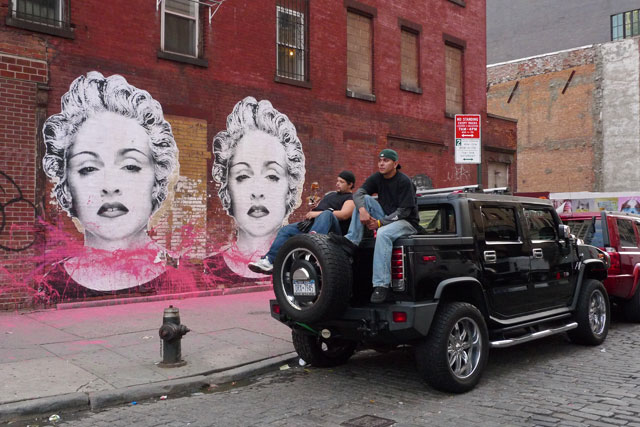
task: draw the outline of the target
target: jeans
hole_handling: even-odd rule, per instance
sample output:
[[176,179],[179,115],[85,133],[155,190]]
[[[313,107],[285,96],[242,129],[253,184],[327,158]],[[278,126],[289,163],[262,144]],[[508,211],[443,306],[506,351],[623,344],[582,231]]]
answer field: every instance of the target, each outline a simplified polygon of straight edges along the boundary
[[[416,229],[406,220],[399,220],[378,228],[375,243],[373,265],[373,271],[372,282],[373,286],[389,287],[391,283],[391,261],[393,242],[398,238],[416,233]],[[360,222],[359,215],[359,210],[356,208],[353,213],[348,233],[345,237],[357,245],[361,242],[364,229],[364,225]],[[366,194],[365,199],[365,208],[370,215],[377,219],[383,218],[385,215],[379,203],[372,197]]]
[[[327,210],[322,212],[320,215],[315,218],[312,226],[309,232],[315,232],[321,234],[327,234],[331,232],[342,234],[339,222],[332,211]],[[297,228],[298,223],[292,223],[281,228],[273,242],[267,254],[265,255],[269,262],[273,264],[278,251],[286,241],[291,237],[303,233]]]

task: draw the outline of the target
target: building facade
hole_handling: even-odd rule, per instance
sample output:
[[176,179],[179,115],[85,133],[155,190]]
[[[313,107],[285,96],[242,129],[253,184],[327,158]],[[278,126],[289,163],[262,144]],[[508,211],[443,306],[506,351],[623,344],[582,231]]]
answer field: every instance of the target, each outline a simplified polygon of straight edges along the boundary
[[565,0],[561,1],[549,0],[487,0],[487,64],[493,64],[605,42],[640,34],[638,9],[640,4],[637,0]]
[[517,118],[518,122],[518,190],[522,192],[620,192],[635,193],[640,186],[640,129],[638,120],[640,93],[640,58],[639,39],[635,37],[488,66],[488,108],[491,113]]
[[[399,152],[402,171],[420,183],[444,186],[476,184],[476,166],[454,164],[453,119],[458,112],[482,115],[484,180],[516,185],[515,122],[486,114],[485,1],[439,0],[416,6],[414,2],[281,0],[254,2],[246,0],[164,0],[103,2],[66,0],[1,0],[0,7],[0,169],[5,193],[0,196],[3,218],[0,243],[0,308],[22,307],[35,303],[49,304],[128,296],[151,298],[168,294],[196,292],[220,293],[232,289],[269,287],[268,281],[246,269],[246,262],[263,253],[282,223],[300,220],[310,207],[308,198],[334,189],[335,176],[343,169],[353,170],[359,184],[376,169],[376,154],[387,146]],[[116,199],[135,194],[126,204]]]

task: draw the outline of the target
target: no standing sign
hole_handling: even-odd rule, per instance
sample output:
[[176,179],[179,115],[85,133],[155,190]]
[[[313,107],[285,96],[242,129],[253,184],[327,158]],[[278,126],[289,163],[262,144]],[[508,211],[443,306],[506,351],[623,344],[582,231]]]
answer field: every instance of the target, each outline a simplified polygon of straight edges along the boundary
[[481,116],[478,114],[460,114],[455,116],[455,164],[481,164]]

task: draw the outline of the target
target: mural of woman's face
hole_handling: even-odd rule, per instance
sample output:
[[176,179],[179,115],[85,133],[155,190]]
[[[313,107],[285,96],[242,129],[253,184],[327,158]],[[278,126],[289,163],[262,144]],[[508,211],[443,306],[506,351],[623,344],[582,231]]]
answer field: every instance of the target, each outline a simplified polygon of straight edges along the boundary
[[130,245],[135,245],[137,237],[146,237],[146,227],[152,212],[152,192],[155,180],[154,165],[147,132],[134,120],[115,113],[105,112],[87,120],[79,129],[69,150],[67,165],[67,178],[77,218],[85,228],[85,242],[86,246],[101,247],[106,243],[124,240]]
[[240,229],[245,232],[255,237],[268,235],[281,226],[286,214],[286,199],[288,191],[287,168],[286,157],[284,147],[278,139],[261,131],[249,131],[241,138],[230,161],[228,180],[228,187],[230,192],[233,215]]

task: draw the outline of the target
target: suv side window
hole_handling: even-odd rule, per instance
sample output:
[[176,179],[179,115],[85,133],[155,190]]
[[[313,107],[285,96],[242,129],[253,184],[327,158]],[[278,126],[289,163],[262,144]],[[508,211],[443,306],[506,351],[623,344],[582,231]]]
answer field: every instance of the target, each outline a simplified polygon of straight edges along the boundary
[[427,234],[456,233],[456,227],[454,210],[451,205],[444,205],[440,206],[420,206],[419,216],[420,218],[420,224]]
[[620,239],[620,243],[622,247],[638,247],[635,234],[632,222],[628,220],[622,219],[617,219],[617,225]]
[[518,242],[519,240],[515,208],[499,207],[481,207],[481,214],[485,237],[486,242]]
[[554,241],[558,238],[553,216],[550,210],[541,208],[524,208],[524,215],[525,215],[531,240]]

